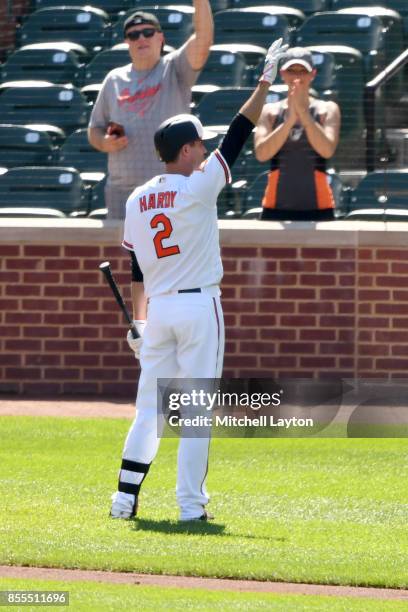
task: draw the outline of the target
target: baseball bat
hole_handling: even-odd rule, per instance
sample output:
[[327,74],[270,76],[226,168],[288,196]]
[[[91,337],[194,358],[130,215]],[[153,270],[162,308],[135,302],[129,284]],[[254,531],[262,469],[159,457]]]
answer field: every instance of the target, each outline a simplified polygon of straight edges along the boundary
[[123,313],[128,324],[133,338],[136,339],[140,337],[134,324],[133,320],[130,315],[128,310],[113,276],[110,267],[110,261],[105,261],[99,265],[99,268],[103,274],[109,285],[117,302]]

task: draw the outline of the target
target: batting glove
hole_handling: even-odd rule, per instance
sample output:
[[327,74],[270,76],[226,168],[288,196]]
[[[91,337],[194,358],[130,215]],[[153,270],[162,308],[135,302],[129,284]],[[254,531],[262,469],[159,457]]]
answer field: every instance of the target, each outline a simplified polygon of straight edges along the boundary
[[134,324],[138,333],[140,337],[135,339],[132,335],[131,330],[128,331],[127,336],[127,340],[128,344],[131,349],[135,354],[135,359],[140,359],[140,354],[142,343],[142,339],[146,323],[146,320],[134,320]]
[[269,48],[266,55],[264,69],[263,73],[258,81],[263,81],[272,84],[276,78],[279,60],[283,57],[287,50],[289,46],[288,44],[282,45],[283,40],[284,39],[280,38],[273,42]]

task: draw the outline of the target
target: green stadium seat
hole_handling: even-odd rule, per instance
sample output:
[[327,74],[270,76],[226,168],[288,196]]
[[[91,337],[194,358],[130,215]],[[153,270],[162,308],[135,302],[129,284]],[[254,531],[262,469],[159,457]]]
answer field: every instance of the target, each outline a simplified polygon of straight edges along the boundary
[[397,11],[402,15],[408,15],[408,4],[406,0],[336,0],[331,0],[331,9],[335,11],[346,8],[359,7],[368,7],[379,6]]
[[36,11],[43,8],[54,8],[60,6],[72,7],[77,7],[89,4],[93,7],[100,9],[104,11],[113,17],[119,12],[128,10],[134,6],[134,0],[93,0],[89,3],[84,1],[76,0],[34,0],[34,7]]
[[266,170],[256,176],[256,177],[247,189],[244,207],[244,212],[254,208],[258,208],[261,207],[263,197],[267,183],[269,170]]
[[8,168],[27,165],[53,165],[56,155],[56,148],[50,135],[45,129],[35,129],[25,126],[21,126],[9,124],[0,124],[0,166]]
[[356,189],[352,192],[350,202],[350,212],[347,218],[365,218],[369,217],[381,219],[382,215],[391,216],[402,214],[408,221],[408,169],[397,170],[388,168],[384,171],[378,170],[368,174],[359,184]]
[[248,97],[253,90],[250,88],[242,87],[244,88],[223,88],[211,93],[204,95],[195,111],[203,124],[207,125],[218,126],[229,125],[233,117]]
[[99,52],[84,69],[83,84],[84,86],[98,83],[102,83],[109,71],[120,66],[123,66],[130,63],[130,57],[128,51],[128,47],[125,43],[120,45],[116,45],[116,48],[109,49]]
[[87,136],[87,129],[83,128],[75,131],[68,137],[59,152],[58,163],[62,166],[73,167],[81,172],[92,173],[107,172],[107,155],[93,148],[89,143]]
[[83,95],[75,87],[64,85],[55,85],[48,83],[32,81],[23,81],[0,85],[0,115],[2,122],[23,125],[30,123],[51,124],[61,128],[68,134],[79,127],[86,126],[88,121],[89,107]]
[[[154,8],[158,6],[161,7],[166,7],[171,6],[175,7],[182,6],[192,6],[185,0],[180,0],[175,2],[167,0],[133,0],[134,11],[139,9],[146,10],[150,12],[155,12]],[[221,10],[228,9],[230,4],[230,0],[209,0],[212,10],[213,14]]]
[[82,65],[81,58],[74,49],[79,46],[71,43],[44,43],[24,46],[11,54],[5,64],[1,66],[1,76],[3,82],[9,81],[28,80],[39,80],[46,81],[58,84],[66,84],[73,83],[78,77]]
[[110,39],[110,25],[107,13],[91,6],[81,7],[71,7],[59,6],[54,8],[46,8],[36,11],[30,15],[16,34],[20,46],[33,43],[52,42],[73,42],[82,45],[91,53],[95,53],[108,46]]
[[[164,7],[160,6],[154,9],[154,13],[160,22],[165,38],[165,42],[172,47],[177,48],[181,46],[186,41],[193,31],[192,17],[194,10],[192,6],[168,6]],[[132,9],[119,17],[117,23],[112,26],[112,36],[111,41],[112,45],[123,42],[123,25],[125,21],[136,9]]]
[[[243,10],[244,9],[248,12],[257,11],[255,12],[266,11],[269,16],[281,15],[286,17],[290,28],[290,32],[292,32],[301,26],[305,19],[305,14],[297,8],[280,5],[276,6],[270,3],[269,0],[263,0],[260,2],[257,1],[255,6],[246,0],[232,0],[230,10],[239,9]],[[271,39],[268,46],[273,42]]]
[[88,216],[91,218],[101,219],[105,219],[107,216],[107,209],[105,205],[105,201],[104,190],[106,182],[106,179],[103,179],[93,185],[90,194],[90,207]]
[[243,7],[260,6],[264,6],[266,5],[272,7],[277,6],[285,8],[291,7],[300,11],[307,15],[320,11],[330,10],[330,0],[253,0],[230,0],[230,8],[234,8],[237,6]]
[[273,8],[263,7],[230,9],[216,13],[214,16],[215,34],[215,43],[219,44],[234,43],[240,44],[245,43],[258,45],[267,49],[275,39],[282,37],[286,43],[290,42],[293,29],[290,26],[287,18],[283,15],[276,12]]
[[[79,173],[74,168],[58,167],[29,166],[12,168],[6,173],[0,176],[0,208],[15,209],[29,209],[35,215],[35,209],[57,211],[67,216],[75,216],[80,213],[86,214],[88,207],[88,195],[83,186]],[[43,212],[38,216],[44,216]]]
[[380,17],[328,12],[324,12],[310,16],[299,30],[295,43],[300,46],[323,45],[344,45],[358,49],[363,55],[365,62],[367,81],[385,67],[386,57],[383,24]]
[[246,79],[247,66],[244,55],[239,52],[235,52],[225,51],[223,47],[219,50],[217,45],[212,45],[208,59],[197,80],[197,85],[209,84],[216,85],[220,87],[235,87],[244,86]]

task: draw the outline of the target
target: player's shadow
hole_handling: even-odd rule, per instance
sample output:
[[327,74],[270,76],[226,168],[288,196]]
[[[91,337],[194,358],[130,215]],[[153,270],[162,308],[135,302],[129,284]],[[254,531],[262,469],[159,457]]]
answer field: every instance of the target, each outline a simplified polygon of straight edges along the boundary
[[138,518],[132,522],[132,531],[150,531],[169,534],[192,534],[215,535],[222,535],[225,529],[225,525],[217,523],[204,521],[192,521],[180,522],[168,520],[151,520]]

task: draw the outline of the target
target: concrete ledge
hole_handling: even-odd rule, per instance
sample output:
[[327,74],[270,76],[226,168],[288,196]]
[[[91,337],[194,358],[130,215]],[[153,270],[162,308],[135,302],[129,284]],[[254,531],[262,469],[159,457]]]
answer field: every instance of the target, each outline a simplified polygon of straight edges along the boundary
[[[394,222],[339,221],[321,222],[280,222],[249,220],[219,221],[221,244],[227,246],[273,246],[280,245],[347,246],[351,247],[366,246],[406,246],[408,237],[408,223]],[[106,221],[86,219],[32,219],[2,218],[0,222],[0,243],[61,244],[107,244],[120,245],[122,238],[123,221]]]

